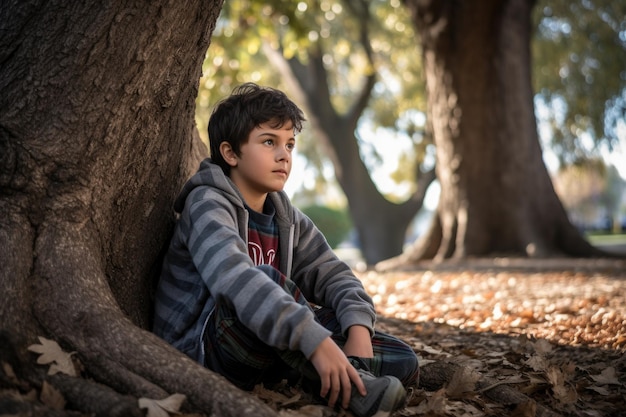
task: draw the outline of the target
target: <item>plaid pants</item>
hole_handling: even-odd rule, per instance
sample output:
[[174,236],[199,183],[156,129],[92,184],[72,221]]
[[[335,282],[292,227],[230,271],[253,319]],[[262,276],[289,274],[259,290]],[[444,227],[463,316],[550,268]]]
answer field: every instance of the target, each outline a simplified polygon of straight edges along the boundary
[[[250,390],[257,384],[266,381],[278,381],[295,371],[308,379],[315,380],[320,378],[309,360],[299,351],[282,350],[266,345],[238,320],[234,311],[218,300],[216,307],[208,322],[205,337],[205,366],[222,375],[240,388]],[[416,354],[408,345],[397,338],[375,330],[372,340],[374,358],[359,358],[375,376],[390,375],[397,377],[405,386],[416,384],[419,376],[418,360]],[[333,333],[331,337],[341,348],[347,342],[333,310],[323,307],[312,308],[318,322]],[[300,304],[310,306],[296,284],[270,265],[258,266]]]

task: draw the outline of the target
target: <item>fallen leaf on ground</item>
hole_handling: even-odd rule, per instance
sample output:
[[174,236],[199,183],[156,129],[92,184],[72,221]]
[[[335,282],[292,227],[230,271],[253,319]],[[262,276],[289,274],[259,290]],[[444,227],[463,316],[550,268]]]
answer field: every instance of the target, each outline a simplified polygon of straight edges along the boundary
[[68,353],[62,350],[56,341],[44,338],[45,337],[38,337],[40,344],[33,344],[28,347],[29,351],[40,354],[37,360],[37,363],[43,365],[50,365],[48,372],[49,376],[58,373],[63,373],[74,377],[78,376],[72,358],[72,353]]
[[147,417],[169,417],[170,414],[178,414],[182,404],[185,400],[186,396],[182,394],[174,394],[164,399],[158,400],[143,398],[139,398],[139,408],[143,409],[147,409]]
[[54,410],[63,410],[65,406],[66,401],[60,391],[50,384],[44,380],[42,387],[40,397],[41,402],[47,406]]
[[594,381],[600,385],[609,385],[611,384],[618,385],[622,384],[618,380],[616,372],[614,367],[609,367],[602,371],[600,375],[592,376],[591,377]]
[[326,417],[330,414],[324,411],[327,407],[311,405],[307,405],[300,408],[296,410],[287,409],[279,411],[279,417]]
[[475,387],[476,383],[481,377],[480,373],[466,367],[461,367],[455,373],[451,380],[446,387],[446,394],[451,398],[462,398],[475,392]]

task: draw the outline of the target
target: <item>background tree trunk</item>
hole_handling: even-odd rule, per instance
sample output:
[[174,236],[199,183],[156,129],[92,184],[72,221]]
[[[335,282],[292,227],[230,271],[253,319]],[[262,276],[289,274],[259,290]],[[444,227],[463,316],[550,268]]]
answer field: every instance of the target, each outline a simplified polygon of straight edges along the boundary
[[35,335],[48,336],[78,354],[89,376],[123,393],[158,398],[177,391],[187,395],[190,404],[212,415],[244,415],[254,408],[257,415],[273,415],[269,409],[189,359],[144,329],[150,327],[151,295],[160,261],[159,257],[173,226],[172,201],[204,153],[194,132],[194,109],[202,63],[222,1],[161,1],[131,5],[122,2],[90,2],[30,1],[4,1],[0,7],[0,212],[0,289],[4,295],[0,308],[1,328],[14,340],[18,350],[36,341]]
[[428,234],[401,257],[382,266],[428,258],[442,259],[501,254],[513,254],[527,256],[548,256],[560,253],[581,256],[599,253],[586,242],[571,224],[553,189],[551,181],[543,161],[536,128],[531,84],[530,45],[532,0],[480,0],[459,2],[455,1],[406,0],[423,47],[428,94],[429,116],[432,121],[437,160],[437,176],[441,185],[441,195],[434,222]]
[[[417,175],[418,185],[414,194],[403,203],[392,203],[378,190],[361,158],[356,133],[358,122],[366,107],[377,77],[373,74],[364,79],[363,88],[357,94],[349,110],[344,114],[339,114],[334,108],[322,58],[323,52],[313,49],[308,51],[308,61],[305,65],[296,58],[286,60],[280,52],[265,47],[270,60],[287,80],[294,95],[300,103],[304,103],[315,134],[322,142],[333,165],[337,180],[348,201],[348,208],[354,225],[357,231],[361,252],[366,263],[371,266],[378,262],[401,254],[408,226],[422,207],[428,186],[436,179],[434,170]],[[369,45],[363,47],[369,49]]]

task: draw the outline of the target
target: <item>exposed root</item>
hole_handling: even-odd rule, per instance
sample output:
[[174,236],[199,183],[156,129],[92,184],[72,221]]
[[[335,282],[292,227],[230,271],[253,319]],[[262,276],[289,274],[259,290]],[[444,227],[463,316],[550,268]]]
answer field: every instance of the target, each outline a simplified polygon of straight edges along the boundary
[[[487,378],[481,376],[476,383],[474,388],[474,392],[481,393],[493,401],[497,403],[511,407],[521,406],[528,403],[535,403],[535,401],[513,387],[508,385],[504,385],[498,381]],[[465,371],[464,366],[449,362],[437,361],[426,365],[422,367],[420,375],[420,387],[430,391],[436,391],[450,384],[454,380],[455,376]],[[558,414],[539,404],[536,404],[536,417],[556,417],[560,414]]]
[[138,400],[134,397],[127,395],[123,395],[104,385],[91,381],[85,379],[72,377],[61,374],[49,376],[48,380],[51,384],[60,391],[67,403],[67,408],[93,414],[97,417],[101,416],[104,417],[143,417],[143,413],[139,407]]

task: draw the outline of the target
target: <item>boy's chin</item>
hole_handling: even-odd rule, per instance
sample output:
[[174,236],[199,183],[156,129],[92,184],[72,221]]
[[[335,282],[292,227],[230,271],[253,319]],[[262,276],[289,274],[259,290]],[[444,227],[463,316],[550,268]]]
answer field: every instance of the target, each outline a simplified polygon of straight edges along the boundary
[[281,184],[276,186],[274,190],[274,191],[279,192],[279,191],[283,191],[286,185],[286,181]]

